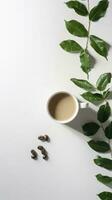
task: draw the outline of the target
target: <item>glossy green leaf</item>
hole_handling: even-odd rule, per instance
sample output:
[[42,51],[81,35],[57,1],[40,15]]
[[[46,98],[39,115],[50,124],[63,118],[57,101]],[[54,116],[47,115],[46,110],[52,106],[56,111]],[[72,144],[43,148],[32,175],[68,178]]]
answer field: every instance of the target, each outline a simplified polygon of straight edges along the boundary
[[88,144],[91,148],[97,152],[104,153],[108,152],[110,149],[110,148],[109,144],[103,141],[98,141],[90,140],[88,143]]
[[86,7],[83,3],[80,2],[75,0],[76,1],[72,1],[66,2],[66,4],[69,8],[74,9],[76,13],[82,16],[87,16],[88,15],[88,11]]
[[101,94],[97,93],[86,92],[81,95],[85,100],[86,100],[90,102],[96,104],[94,103],[99,103],[103,101],[103,96]]
[[93,85],[89,82],[86,80],[79,79],[73,78],[71,80],[74,84],[83,89],[87,91],[94,91],[95,89]]
[[99,156],[98,157],[97,159],[94,159],[94,162],[96,165],[109,170],[112,170],[112,160],[107,158],[103,158]]
[[60,45],[62,48],[63,49],[68,52],[71,53],[80,53],[82,51],[82,47],[76,42],[73,40],[66,40],[62,42],[61,41]]
[[103,97],[104,99],[108,99],[111,93],[109,90],[109,89],[103,92]]
[[101,123],[105,123],[103,122],[107,121],[111,114],[111,109],[108,102],[104,105],[100,106],[100,107],[97,114],[97,118]]
[[100,38],[93,35],[91,35],[90,38],[90,43],[93,49],[99,54],[107,59],[108,52],[107,43],[103,40]]
[[110,192],[103,192],[99,194],[98,195],[101,200],[112,200],[112,193]]
[[89,53],[85,50],[83,50],[82,52],[81,50],[80,57],[81,67],[83,71],[87,74],[88,74],[91,69],[90,57]]
[[73,35],[80,37],[87,37],[88,36],[88,32],[84,26],[84,25],[79,22],[75,20],[71,20],[69,21],[65,21],[65,23],[66,27],[70,34],[71,33]]
[[96,21],[103,17],[104,17],[105,14],[108,7],[109,1],[107,0],[101,0],[98,4],[98,5],[93,8],[92,9],[90,12],[89,19],[90,17],[90,20],[95,22]]
[[100,76],[97,81],[96,84],[97,89],[101,91],[105,90],[107,86],[111,81],[111,73],[105,73],[101,75]]
[[105,129],[105,135],[108,139],[112,139],[112,122],[110,122],[110,123]]
[[90,122],[85,124],[82,126],[82,127],[84,134],[84,135],[88,136],[92,136],[92,135],[96,134],[100,127],[99,124],[98,124],[94,122]]
[[112,177],[106,176],[101,175],[103,174],[100,174],[96,175],[97,180],[107,186],[111,188],[112,188]]

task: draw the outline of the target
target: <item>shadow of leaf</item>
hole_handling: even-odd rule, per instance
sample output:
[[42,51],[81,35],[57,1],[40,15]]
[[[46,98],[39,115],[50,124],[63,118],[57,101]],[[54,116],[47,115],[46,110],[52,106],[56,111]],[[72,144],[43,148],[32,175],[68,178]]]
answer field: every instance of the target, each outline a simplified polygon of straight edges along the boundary
[[[77,131],[82,134],[84,138],[88,138],[88,140],[92,139],[97,141],[100,140],[100,141],[104,141],[108,142],[108,140],[105,136],[104,132],[101,127],[96,134],[92,136],[89,137],[84,135],[82,128],[82,126],[86,123],[91,122],[95,122],[99,124],[99,122],[97,120],[97,115],[96,111],[89,107],[88,108],[82,109],[81,108],[76,118],[71,122],[67,124],[66,125],[71,128]],[[109,120],[107,121],[103,124],[104,130],[105,128],[108,124],[110,122]],[[109,152],[104,153],[102,154],[110,153],[110,150]]]

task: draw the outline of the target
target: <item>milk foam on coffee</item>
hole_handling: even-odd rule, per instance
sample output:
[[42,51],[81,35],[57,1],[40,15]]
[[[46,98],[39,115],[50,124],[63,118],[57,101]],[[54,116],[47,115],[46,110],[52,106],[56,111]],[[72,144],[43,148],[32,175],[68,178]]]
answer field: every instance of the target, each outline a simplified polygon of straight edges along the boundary
[[49,108],[49,111],[51,115],[54,119],[62,121],[67,120],[73,116],[76,110],[76,104],[74,99],[73,98],[73,97],[66,93],[60,93],[58,94],[57,94],[50,99],[52,100],[50,100],[48,108]]

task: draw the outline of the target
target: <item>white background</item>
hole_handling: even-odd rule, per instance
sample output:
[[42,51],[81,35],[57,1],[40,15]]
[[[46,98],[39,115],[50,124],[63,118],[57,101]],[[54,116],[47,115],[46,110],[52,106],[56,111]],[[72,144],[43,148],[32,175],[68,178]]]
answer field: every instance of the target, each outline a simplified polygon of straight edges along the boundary
[[[110,173],[94,165],[93,160],[98,154],[88,148],[86,141],[90,140],[82,135],[80,126],[85,122],[95,117],[95,113],[89,109],[81,112],[72,124],[63,126],[55,123],[48,117],[45,106],[49,95],[59,90],[65,90],[71,92],[80,98],[80,92],[83,92],[69,81],[71,77],[86,78],[85,74],[80,70],[79,56],[72,55],[65,52],[59,47],[59,43],[65,39],[73,39],[74,37],[65,30],[64,19],[78,19],[87,27],[87,18],[83,17],[79,17],[71,10],[66,7],[63,0],[4,0],[0,2],[0,199],[3,200],[74,200],[93,200],[97,199],[96,194],[109,189],[100,184],[96,181],[95,176],[98,173],[110,174]],[[112,43],[112,4],[111,2],[106,17],[96,23],[92,23],[91,33],[101,37],[111,45]],[[90,48],[90,53],[96,57],[96,64],[90,75],[90,80],[94,82],[101,73],[111,71],[112,65],[112,50],[109,51],[108,62],[102,57],[98,55]],[[37,139],[38,135],[46,133],[51,137],[51,143],[44,145],[48,151],[50,158],[48,162],[44,161],[39,153],[39,161],[33,161],[30,157],[30,150],[37,147],[40,143]],[[84,39],[74,38],[85,47],[85,39]],[[99,1],[90,0],[91,7]]]

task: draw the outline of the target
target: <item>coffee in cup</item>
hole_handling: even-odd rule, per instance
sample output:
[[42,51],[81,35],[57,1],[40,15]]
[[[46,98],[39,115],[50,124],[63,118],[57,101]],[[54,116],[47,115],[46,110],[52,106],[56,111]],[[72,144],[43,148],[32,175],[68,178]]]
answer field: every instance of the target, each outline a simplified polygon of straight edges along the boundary
[[[76,117],[80,107],[79,104],[79,103],[76,97],[67,92],[58,92],[54,94],[49,98],[47,106],[47,108],[49,115],[55,120],[61,123],[67,123],[71,121]],[[86,107],[86,105],[87,104],[83,103],[83,107]]]

